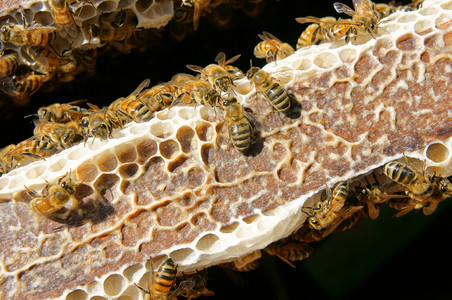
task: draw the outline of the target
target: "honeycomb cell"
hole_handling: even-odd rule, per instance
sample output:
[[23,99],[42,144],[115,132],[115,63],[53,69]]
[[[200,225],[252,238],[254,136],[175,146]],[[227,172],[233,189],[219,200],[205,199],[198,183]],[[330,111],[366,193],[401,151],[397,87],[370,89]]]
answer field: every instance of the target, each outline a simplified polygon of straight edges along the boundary
[[214,135],[214,131],[213,127],[210,123],[204,122],[197,122],[196,127],[196,131],[198,138],[202,141],[206,141],[204,142],[210,141],[213,139]]
[[102,191],[108,189],[112,189],[119,180],[119,177],[115,174],[102,174],[94,183],[94,188],[98,191]]
[[74,15],[83,20],[89,19],[95,16],[96,16],[96,11],[93,6],[87,5],[82,5],[74,11]]
[[447,2],[440,5],[440,7],[446,10],[452,10],[452,1],[448,2]]
[[119,169],[119,173],[121,177],[121,178],[126,179],[135,176],[137,173],[139,168],[137,164],[132,164],[134,163],[130,164],[122,165]]
[[407,23],[414,22],[418,19],[417,18],[416,14],[412,13],[408,13],[404,14],[396,20],[401,23]]
[[175,251],[171,252],[170,256],[173,260],[178,261],[182,261],[186,259],[195,254],[195,252],[193,249],[189,248],[183,248]]
[[133,285],[131,286],[129,286],[121,295],[117,300],[132,300],[139,299],[140,294],[144,293]]
[[189,120],[195,117],[197,114],[196,110],[190,109],[180,109],[178,112],[178,114],[181,118],[185,120]]
[[136,264],[126,268],[123,272],[123,274],[126,279],[130,281],[133,281],[135,276],[137,273],[138,272],[143,269],[143,265],[141,264]]
[[440,143],[436,143],[429,146],[426,151],[427,158],[437,163],[443,162],[444,161],[448,158],[450,154],[449,150],[444,144]]
[[208,106],[204,106],[199,109],[199,113],[201,118],[207,121],[209,121],[210,117],[214,114],[214,110],[210,107]]
[[116,169],[116,168],[118,165],[118,161],[116,157],[113,153],[106,153],[96,159],[97,165],[98,166],[100,171],[105,172],[111,172]]
[[194,130],[191,128],[187,126],[183,126],[177,131],[176,136],[177,140],[178,140],[180,145],[183,152],[188,153],[197,146],[195,145],[197,144],[193,144]]
[[340,51],[339,52],[339,58],[340,58],[342,62],[350,62],[354,61],[357,57],[357,55],[358,55],[356,50],[351,48],[347,48],[349,49],[344,49]]
[[243,218],[243,221],[248,224],[254,223],[259,217],[259,215],[253,215]]
[[81,290],[76,290],[70,293],[66,296],[66,300],[83,300],[88,299],[88,295],[85,291]]
[[201,148],[201,156],[202,160],[205,165],[209,165],[212,162],[214,154],[214,150],[212,145],[210,144],[203,144]]
[[311,68],[312,66],[312,61],[309,59],[302,59],[294,65],[295,68],[299,70],[307,70]]
[[233,223],[222,227],[220,230],[221,233],[231,233],[235,232],[238,227],[241,224],[238,222],[233,222]]
[[159,146],[159,150],[162,156],[167,159],[172,159],[179,151],[180,150],[179,145],[176,141],[169,139],[171,140],[166,140],[160,143]]
[[96,8],[97,11],[101,11],[104,13],[112,12],[115,10],[117,6],[117,2],[113,1],[104,1],[100,3]]
[[411,34],[407,34],[407,35],[402,36],[397,40],[396,44],[397,48],[398,48],[403,51],[413,51],[419,48],[418,39],[412,35]]
[[93,296],[95,297],[91,297],[88,299],[93,300],[107,300],[107,298],[99,296]]
[[139,12],[144,12],[148,10],[154,4],[154,0],[138,0],[136,3],[136,7]]
[[149,158],[157,153],[158,146],[157,145],[156,141],[155,141],[151,139],[147,139],[142,141],[137,144],[136,149],[138,153],[140,163],[145,161]]
[[76,171],[78,181],[90,182],[94,180],[97,176],[98,174],[98,170],[97,166],[91,163],[87,163],[78,167]]
[[[42,9],[38,9],[34,17],[34,21],[35,21],[38,23],[43,25],[44,26],[48,26],[52,24],[53,24],[53,19],[50,12],[42,11]],[[40,2],[39,4],[41,4]]]
[[171,109],[165,109],[167,110],[160,111],[156,113],[156,117],[161,120],[166,120],[173,119],[175,117],[176,113],[176,111]]
[[206,234],[197,242],[196,247],[197,250],[205,252],[214,251],[219,245],[220,247],[220,240],[218,236],[213,234]]
[[316,56],[314,59],[314,64],[319,67],[325,69],[331,68],[331,67],[335,66],[338,62],[337,56],[333,54],[325,52],[317,55]]
[[171,124],[167,122],[160,122],[156,123],[153,123],[150,127],[150,133],[155,136],[161,138],[165,138],[171,136],[173,133],[173,129]]
[[104,291],[105,291],[107,295],[114,296],[118,295],[122,290],[125,283],[123,278],[121,275],[117,274],[113,274],[106,278],[103,285]]
[[420,34],[426,30],[426,28],[430,28],[434,27],[434,22],[431,20],[427,20],[423,19],[415,23],[414,28],[416,33]]
[[61,159],[57,161],[52,163],[49,167],[49,171],[52,172],[57,172],[61,170],[66,166],[67,166],[67,161],[65,159]]
[[424,16],[434,15],[438,13],[439,11],[437,7],[425,7],[427,8],[423,8],[419,9],[419,14],[423,15]]
[[118,159],[121,163],[133,162],[136,160],[137,156],[137,151],[135,147],[132,143],[128,143],[123,145],[119,148],[115,149],[116,155]]
[[35,179],[39,177],[45,172],[46,168],[44,165],[40,165],[28,170],[25,174],[28,179]]
[[4,177],[0,177],[0,190],[6,187],[9,183],[9,178]]
[[184,155],[179,155],[175,160],[171,161],[168,165],[168,171],[171,172],[175,172],[177,168],[178,168],[183,165],[188,158]]

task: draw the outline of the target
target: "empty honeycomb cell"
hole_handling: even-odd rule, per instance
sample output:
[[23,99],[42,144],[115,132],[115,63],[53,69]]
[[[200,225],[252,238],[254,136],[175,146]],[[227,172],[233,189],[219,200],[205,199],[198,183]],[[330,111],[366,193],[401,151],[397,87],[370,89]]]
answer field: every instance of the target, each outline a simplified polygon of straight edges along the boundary
[[41,24],[44,26],[48,26],[53,24],[53,19],[50,12],[43,11],[39,10],[40,11],[37,11],[34,17],[34,21],[37,21],[35,22]]
[[132,143],[129,143],[125,144],[120,146],[122,147],[115,149],[116,155],[118,159],[121,163],[133,162],[136,160],[137,156],[137,152],[135,147]]
[[123,278],[121,275],[117,274],[113,274],[106,278],[103,285],[104,291],[105,291],[107,295],[114,296],[118,295],[122,290],[125,283]]
[[428,28],[432,28],[434,27],[434,23],[432,20],[428,19],[424,19],[419,21],[414,25],[415,32],[422,35],[425,31]]
[[117,9],[120,10],[124,9],[124,8],[128,7],[132,4],[133,0],[120,0],[118,3]]
[[178,114],[181,118],[185,120],[189,120],[193,118],[197,115],[197,111],[193,109],[189,108],[184,108],[179,110],[178,109]]
[[35,179],[39,177],[45,172],[46,168],[47,167],[43,165],[39,165],[31,169],[27,170],[27,173],[26,171],[25,176],[29,179]]
[[415,22],[417,19],[417,15],[413,13],[406,13],[402,15],[396,20],[401,23],[406,23]]
[[92,18],[97,15],[96,11],[93,6],[89,5],[83,5],[79,7],[74,11],[74,15],[78,17],[77,18],[83,19],[84,20]]
[[141,270],[143,269],[143,265],[141,264],[135,264],[125,269],[123,272],[124,277],[129,281],[134,281],[135,278],[133,277],[137,277],[135,275]]
[[95,181],[93,187],[94,185],[95,190],[100,191],[111,189],[112,189],[119,180],[119,176],[118,176],[115,174],[103,174],[99,176],[99,178]]
[[315,56],[314,60],[314,64],[319,67],[322,68],[327,69],[332,67],[336,65],[338,62],[337,56],[333,54],[327,52],[323,52]]
[[440,10],[436,7],[427,7],[419,9],[419,14],[423,15],[424,16],[434,15],[438,13],[439,11]]
[[88,295],[85,291],[81,290],[76,290],[70,293],[66,296],[65,300],[83,300],[88,299]]
[[113,1],[104,1],[100,3],[96,8],[97,11],[102,11],[103,13],[114,12],[117,6],[117,2]]
[[339,51],[339,58],[340,58],[342,62],[351,62],[355,60],[356,59],[358,54],[357,53],[356,49],[348,48]]
[[66,156],[68,160],[78,160],[84,155],[83,151],[81,151],[78,149],[74,149],[74,150],[69,152],[67,156]]
[[139,160],[143,162],[144,161],[148,159],[150,157],[156,154],[158,149],[156,141],[155,141],[151,139],[147,139],[138,143],[136,147],[137,152],[140,159]]
[[210,117],[215,113],[212,107],[206,106],[202,106],[199,110],[200,117],[205,120],[208,121],[209,121]]
[[92,181],[96,178],[98,174],[98,170],[97,166],[91,163],[87,163],[78,167],[76,171],[77,177],[79,181],[91,182]]
[[452,10],[452,1],[448,2],[447,2],[440,5],[440,7],[446,10]]
[[239,222],[234,222],[230,224],[222,227],[220,228],[220,232],[223,233],[231,233],[235,232],[240,224]]
[[396,45],[397,47],[398,48],[403,51],[412,51],[418,49],[419,47],[418,39],[411,34],[406,34],[397,39]]
[[9,178],[4,177],[0,177],[0,190],[6,187],[7,185],[8,187],[9,182]]
[[449,150],[444,144],[440,143],[434,143],[427,148],[426,153],[427,158],[437,163],[439,163],[444,161],[448,158],[450,154]]
[[187,126],[183,126],[178,130],[176,134],[176,138],[178,139],[180,145],[183,152],[187,153],[196,148],[196,144],[193,139],[195,133],[193,129]]
[[293,79],[293,74],[294,70],[290,69],[288,69],[279,71],[278,72],[273,74],[274,80],[275,78],[278,82],[282,84],[286,84]]
[[204,142],[210,141],[213,139],[214,135],[214,131],[213,127],[210,123],[204,122],[197,122],[196,127],[196,131],[198,138],[202,141],[206,141]]
[[138,0],[136,3],[136,7],[138,11],[142,12],[142,13],[148,10],[154,4],[154,0]]
[[311,68],[312,66],[312,61],[309,59],[302,59],[296,62],[295,63],[294,67],[299,70],[307,70]]
[[143,292],[133,285],[131,286],[129,286],[121,295],[117,300],[134,300],[139,299],[140,294],[144,293]]
[[161,138],[165,138],[172,135],[173,133],[173,129],[171,124],[164,122],[160,122],[156,123],[153,123],[150,127],[150,133],[155,136]]
[[118,165],[118,161],[116,157],[113,153],[106,153],[94,160],[96,161],[100,171],[105,172],[111,172],[116,169]]
[[160,111],[156,113],[156,117],[161,120],[168,120],[174,118],[176,114],[176,110],[174,109],[165,109],[167,110]]
[[171,172],[175,172],[177,168],[181,167],[188,158],[187,156],[183,155],[179,155],[179,156],[168,164],[168,171]]
[[195,252],[193,249],[189,248],[182,248],[180,249],[179,249],[170,253],[170,257],[174,260],[177,261],[181,261],[185,260],[191,256],[195,254]]
[[53,172],[57,172],[61,170],[62,169],[67,166],[67,161],[63,158],[55,162],[51,162],[53,163],[49,166],[49,171]]
[[259,217],[259,215],[253,215],[246,217],[242,219],[245,223],[250,224],[255,222]]
[[199,239],[196,245],[196,249],[200,251],[206,252],[213,251],[221,245],[220,240],[218,236],[214,234],[207,234],[203,236],[203,237]]
[[160,153],[164,158],[168,159],[172,159],[179,151],[180,150],[179,145],[176,141],[170,139],[164,141],[159,144],[159,149]]
[[134,176],[137,174],[138,170],[139,169],[137,164],[125,164],[127,165],[122,165],[119,169],[119,173],[121,177],[126,179]]
[[212,161],[214,154],[214,150],[212,145],[210,144],[203,144],[201,148],[201,156],[202,160],[205,165],[209,165]]

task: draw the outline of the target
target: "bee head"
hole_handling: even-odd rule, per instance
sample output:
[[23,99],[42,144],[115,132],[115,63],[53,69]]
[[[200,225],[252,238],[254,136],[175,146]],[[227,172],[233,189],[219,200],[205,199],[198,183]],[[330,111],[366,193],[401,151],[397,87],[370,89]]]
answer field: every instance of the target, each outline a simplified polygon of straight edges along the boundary
[[1,37],[4,42],[8,42],[10,39],[10,27],[6,25],[3,25],[0,30]]
[[257,67],[252,67],[247,71],[246,76],[249,79],[247,80],[251,80],[259,70],[259,68]]

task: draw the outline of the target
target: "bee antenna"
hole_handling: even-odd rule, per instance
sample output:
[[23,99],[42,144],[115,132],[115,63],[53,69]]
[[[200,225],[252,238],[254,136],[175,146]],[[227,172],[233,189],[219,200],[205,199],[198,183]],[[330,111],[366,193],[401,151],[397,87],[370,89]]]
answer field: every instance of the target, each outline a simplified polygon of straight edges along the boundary
[[34,113],[35,114],[31,114],[24,116],[24,119],[31,117],[35,116],[33,117],[39,117],[38,114]]

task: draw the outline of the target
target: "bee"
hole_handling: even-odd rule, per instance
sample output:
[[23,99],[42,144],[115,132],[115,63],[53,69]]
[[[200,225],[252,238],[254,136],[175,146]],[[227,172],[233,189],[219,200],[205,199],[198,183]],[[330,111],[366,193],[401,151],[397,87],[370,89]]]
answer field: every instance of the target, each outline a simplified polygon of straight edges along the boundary
[[90,110],[84,113],[82,119],[81,117],[80,125],[82,128],[82,134],[84,138],[85,144],[89,136],[97,137],[102,140],[104,140],[111,137],[112,129],[112,125],[108,120],[106,116],[107,108],[105,107],[101,109],[95,105],[88,103]]
[[28,157],[30,158],[37,159],[48,157],[63,150],[60,146],[46,140],[39,139],[35,137],[30,138],[25,140],[16,145],[16,147],[10,152],[6,154],[11,156],[15,161],[19,162]]
[[0,89],[11,96],[17,97],[21,97],[33,94],[35,92],[41,87],[46,80],[48,80],[48,76],[44,74],[29,73],[19,76],[14,76],[11,78],[4,77]]
[[197,104],[202,104],[204,105],[209,104],[213,106],[219,104],[220,96],[216,90],[212,88],[210,84],[202,80],[192,80],[188,81],[184,84],[191,92],[190,94]]
[[407,165],[401,162],[389,162],[383,166],[383,171],[385,175],[395,182],[398,183],[407,188],[407,194],[413,199],[417,199],[421,201],[423,197],[424,198],[431,196],[434,190],[430,180],[426,174],[422,175],[418,173]]
[[439,176],[434,175],[431,180],[438,188],[440,192],[448,196],[451,196],[452,198],[452,183],[446,178]]
[[27,188],[27,192],[32,198],[30,205],[34,211],[48,218],[63,208],[64,204],[65,204],[70,200],[75,200],[74,196],[75,192],[75,187],[70,177],[66,174],[60,178],[56,184],[47,184],[45,188],[42,190],[41,195],[38,195],[36,191],[31,190]]
[[271,244],[264,249],[268,254],[273,255],[278,257],[292,267],[295,268],[292,261],[297,261],[302,260],[309,257],[313,251],[313,248],[307,243],[294,240],[290,239],[285,239]]
[[79,142],[83,139],[81,130],[78,124],[74,121],[66,123],[58,123],[46,121],[38,121],[34,130],[35,137],[40,137],[53,143],[65,149],[66,149]]
[[248,71],[246,75],[255,87],[257,93],[262,93],[274,108],[280,112],[287,113],[290,109],[290,100],[285,89],[269,74],[262,70],[257,67],[251,67]]
[[82,100],[78,100],[67,103],[59,104],[61,103],[55,103],[48,106],[40,107],[38,110],[38,116],[39,120],[44,122],[47,121],[59,123],[67,123],[73,121],[78,121],[82,116],[85,110],[75,105],[83,103],[87,100]]
[[116,100],[108,107],[107,111],[106,116],[113,128],[121,127],[132,120],[136,122],[144,122],[150,120],[153,116],[153,111],[150,111],[148,106],[142,102],[137,99],[138,94],[145,88],[149,85],[150,81],[149,79],[145,79],[128,97],[122,97]]
[[137,99],[146,105],[152,113],[160,110],[170,106],[176,98],[177,91],[177,87],[171,84],[168,83],[156,85],[149,89],[142,91],[137,97]]
[[69,8],[67,0],[49,0],[49,6],[50,4],[52,14],[55,22],[55,27],[60,28],[66,32],[72,37],[75,38],[77,34],[77,27],[73,18],[72,13]]
[[360,28],[370,33],[374,39],[378,30],[378,26],[379,20],[377,16],[374,12],[373,5],[372,1],[368,0],[353,0],[353,5],[355,10],[351,9],[351,8],[344,4],[336,1],[333,5],[335,9],[338,13],[343,13],[348,15],[352,17],[352,21],[356,23],[356,27]]
[[350,41],[350,37],[357,35],[357,24],[350,20],[336,19],[332,17],[319,18],[311,16],[296,18],[296,21],[302,24],[312,22],[313,24],[309,25],[302,33],[298,39],[296,48],[298,49],[312,45],[323,43],[321,42],[335,41],[345,36],[345,40],[346,44]]
[[137,30],[135,26],[130,23],[125,22],[127,16],[125,12],[121,12],[123,13],[118,14],[113,22],[104,21],[101,17],[99,20],[99,26],[93,24],[90,30],[93,35],[97,37],[102,41],[109,42],[117,42],[124,41],[132,37],[133,33]]
[[182,7],[193,9],[193,26],[195,30],[197,29],[199,22],[200,15],[202,10],[207,8],[209,5],[211,1],[209,0],[182,0],[181,4],[181,8]]
[[298,241],[308,243],[321,241],[323,238],[323,232],[315,229],[311,228],[311,226],[304,224],[296,233],[292,234],[292,238]]
[[215,60],[218,64],[211,64],[204,68],[198,66],[192,65],[187,65],[188,68],[194,71],[201,73],[201,79],[206,80],[219,92],[228,92],[229,88],[234,85],[231,74],[224,68],[231,63],[236,61],[241,55],[237,55],[227,61],[226,60],[225,53],[221,52],[216,56]]
[[148,291],[139,286],[134,284],[146,294],[145,299],[149,300],[154,299],[168,299],[170,291],[176,279],[177,270],[177,266],[171,258],[166,259],[154,274],[154,270],[152,270],[152,276],[150,276],[148,283]]
[[375,15],[377,16],[378,20],[380,20],[390,15],[399,9],[390,3],[389,4],[383,3],[374,3],[373,6],[373,10]]
[[265,31],[261,34],[257,34],[262,40],[262,42],[258,43],[254,50],[254,55],[258,58],[265,58],[267,63],[281,59],[285,58],[293,54],[294,54],[294,50],[288,43],[284,43],[270,33]]
[[12,74],[16,71],[19,64],[18,56],[15,54],[8,54],[6,55],[2,55],[0,58],[0,77],[2,77],[7,76]]
[[27,46],[25,45],[44,47],[52,42],[57,36],[55,27],[45,26],[39,26],[35,23],[32,27],[29,26],[9,23],[9,19],[6,24],[1,27],[0,32],[1,40],[5,43],[9,43],[13,44],[17,46]]
[[32,68],[36,71],[42,74],[46,74],[50,78],[57,68],[60,63],[61,59],[56,52],[48,48],[32,46],[22,47],[23,56],[28,58],[26,59],[31,62]]
[[252,137],[253,135],[252,130],[252,126],[250,122],[246,116],[243,107],[237,102],[236,98],[231,98],[227,99],[224,99],[221,104],[224,110],[225,118],[228,123],[228,128],[229,136],[231,140],[234,147],[239,151],[244,152],[250,148]]
[[16,145],[12,144],[5,147],[0,150],[0,174],[3,174],[7,173],[14,168],[17,164],[13,158],[10,154],[16,147]]
[[177,286],[176,290],[171,294],[169,298],[174,299],[180,295],[186,298],[190,299],[197,298],[203,296],[213,296],[214,292],[206,288],[207,279],[208,273],[207,269],[201,270],[203,271],[198,271],[194,274],[186,276],[184,274],[184,280],[180,282]]

